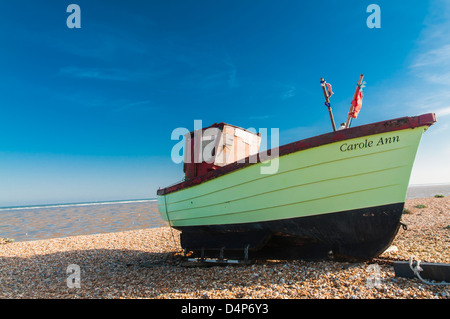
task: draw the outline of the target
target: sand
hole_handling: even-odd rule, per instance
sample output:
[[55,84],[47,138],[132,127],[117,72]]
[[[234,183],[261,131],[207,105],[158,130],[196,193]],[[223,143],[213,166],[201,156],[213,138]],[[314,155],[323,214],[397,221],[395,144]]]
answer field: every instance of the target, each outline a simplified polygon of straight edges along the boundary
[[[330,298],[361,299],[397,298],[438,299],[450,299],[450,286],[427,285],[418,279],[395,277],[392,265],[369,262],[354,263],[329,261],[281,260],[267,260],[248,265],[236,265],[205,267],[184,267],[182,261],[182,253],[178,240],[178,232],[166,227],[112,233],[0,244],[0,298],[81,299],[113,298],[135,299],[140,298],[163,299],[175,298],[224,299],[280,298],[285,299],[326,299]],[[440,198],[423,198],[408,200],[405,205],[406,211],[401,221],[409,226],[407,230],[400,229],[389,252],[382,253],[382,257],[408,260],[413,255],[419,260],[431,262],[450,263],[450,197]],[[72,281],[67,282],[69,265],[76,265],[80,268],[78,289]],[[423,204],[426,208],[415,208]]]

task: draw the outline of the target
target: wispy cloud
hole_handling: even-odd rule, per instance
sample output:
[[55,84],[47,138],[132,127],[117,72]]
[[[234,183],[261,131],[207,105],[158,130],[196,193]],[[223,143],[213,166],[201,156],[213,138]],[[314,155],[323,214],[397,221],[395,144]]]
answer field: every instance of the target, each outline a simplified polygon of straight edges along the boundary
[[297,126],[299,127],[295,127],[283,130],[280,131],[280,145],[284,144],[289,143],[303,139],[322,133],[323,133],[323,127],[311,126]]
[[[81,58],[87,58],[104,62],[113,63],[118,61],[125,56],[131,57],[134,56],[147,56],[155,50],[155,45],[151,42],[143,41],[146,40],[137,35],[131,35],[124,30],[104,24],[91,22],[90,28],[96,30],[96,34],[90,36],[85,38],[81,42],[63,41],[49,37],[45,40],[49,45],[62,52]],[[41,34],[38,39],[42,39]]]
[[102,80],[121,81],[130,81],[132,78],[128,72],[123,70],[112,68],[97,68],[75,67],[64,67],[60,69],[60,74],[63,75],[77,78],[94,79]]
[[237,80],[236,76],[237,74],[237,70],[235,64],[232,63],[227,61],[226,64],[229,68],[228,73],[228,84],[230,88],[239,86]]
[[232,88],[239,87],[240,85],[237,79],[237,69],[234,63],[226,60],[224,61],[217,61],[210,65],[200,67],[197,71],[192,74],[193,78],[193,83],[196,83],[200,87],[204,89],[222,87],[227,87]]
[[134,111],[146,111],[153,110],[152,104],[150,100],[146,100],[142,101],[139,101],[135,102],[125,101],[117,104],[120,105],[113,109],[116,112],[121,112],[133,110]]
[[[443,116],[450,115],[450,105],[449,107],[445,107],[437,109],[435,112],[439,117]],[[447,100],[449,100],[448,98]]]
[[445,44],[440,47],[426,51],[420,54],[416,57],[416,61],[410,66],[413,68],[418,68],[432,66],[442,65],[442,64],[446,65],[450,65],[450,44]]
[[296,88],[294,87],[290,87],[290,88],[286,90],[288,91],[283,92],[281,96],[282,99],[288,99],[294,97],[296,94]]
[[433,49],[427,50],[425,47],[425,50],[417,56],[414,62],[410,67],[414,74],[428,82],[433,83],[439,84],[450,85],[450,43],[445,43],[450,41],[447,40],[439,43],[440,47]]
[[448,163],[448,156],[450,148],[448,144],[448,135],[450,108],[450,41],[448,34],[450,27],[450,5],[449,1],[435,0],[430,4],[431,11],[428,16],[416,49],[413,53],[412,62],[409,69],[412,76],[406,85],[399,88],[400,94],[398,98],[410,109],[436,113],[438,122],[423,136],[421,144],[412,172],[410,183],[414,184],[435,183],[449,183],[450,169]]
[[98,95],[91,92],[78,91],[68,94],[56,93],[59,100],[67,102],[63,104],[67,107],[68,105],[79,108],[88,109],[101,109],[107,112],[121,113],[126,112],[140,113],[154,111],[156,107],[155,102],[149,99],[135,99],[132,97],[113,97],[106,95]]
[[164,69],[164,68],[145,70],[147,69],[137,70],[133,68],[98,67],[89,67],[67,66],[59,69],[59,75],[64,76],[82,79],[104,80],[109,81],[122,81],[131,82],[156,80],[166,76],[172,72],[170,69]]
[[450,109],[449,105],[450,97],[450,39],[448,36],[448,31],[450,27],[450,21],[447,19],[439,19],[433,20],[437,17],[450,17],[450,3],[442,1],[435,1],[433,7],[436,12],[430,12],[431,20],[426,23],[427,27],[423,30],[421,38],[410,68],[413,75],[419,79],[419,83],[410,98],[410,106],[434,112],[440,117],[450,115]]
[[253,115],[248,117],[250,118],[248,119],[253,120],[262,120],[270,118],[270,116],[268,115]]

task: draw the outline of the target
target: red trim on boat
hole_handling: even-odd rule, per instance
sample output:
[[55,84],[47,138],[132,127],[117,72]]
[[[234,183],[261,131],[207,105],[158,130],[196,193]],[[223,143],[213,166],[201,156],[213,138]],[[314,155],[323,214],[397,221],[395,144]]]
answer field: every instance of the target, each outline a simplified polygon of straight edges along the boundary
[[[324,134],[287,144],[279,147],[279,156],[285,155],[310,148],[345,140],[382,133],[424,126],[430,126],[436,122],[436,117],[434,113],[428,113],[422,115],[411,117],[405,117],[379,122],[369,124],[341,130]],[[260,159],[259,154],[245,158],[245,163],[233,163],[209,172],[205,174],[159,190],[157,191],[157,195],[164,195],[190,187],[194,186],[242,168],[259,163]],[[272,152],[269,149],[268,153]]]

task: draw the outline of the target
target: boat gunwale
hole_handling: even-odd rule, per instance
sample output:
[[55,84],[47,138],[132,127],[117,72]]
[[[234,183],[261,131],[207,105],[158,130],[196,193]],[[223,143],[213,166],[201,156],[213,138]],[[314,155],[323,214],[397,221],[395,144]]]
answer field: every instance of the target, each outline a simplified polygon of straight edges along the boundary
[[[346,140],[356,138],[406,129],[412,129],[423,126],[430,126],[436,122],[436,117],[434,113],[427,113],[418,116],[408,117],[404,117],[363,125],[341,130],[331,132],[297,141],[278,147],[278,156],[279,157],[293,153],[311,148]],[[239,162],[232,163],[207,173],[165,188],[157,190],[157,195],[161,196],[165,195],[189,188],[230,173],[262,162],[267,161],[267,159],[261,160],[261,152],[250,156]],[[272,154],[277,147],[264,152],[266,154]]]

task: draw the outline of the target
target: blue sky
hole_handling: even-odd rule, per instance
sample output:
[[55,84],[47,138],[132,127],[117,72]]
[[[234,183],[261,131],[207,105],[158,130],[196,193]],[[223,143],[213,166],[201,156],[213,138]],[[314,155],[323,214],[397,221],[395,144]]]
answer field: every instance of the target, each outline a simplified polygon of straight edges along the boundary
[[[367,81],[362,109],[353,126],[403,116],[411,116],[435,111],[439,120],[423,137],[410,183],[450,183],[449,155],[450,81],[450,5],[443,1],[417,1],[407,4],[403,1],[304,1],[292,0],[206,1],[202,0],[144,1],[1,1],[0,57],[0,206],[155,197],[156,190],[183,178],[182,165],[173,164],[169,154],[177,141],[171,140],[171,133],[177,126],[193,130],[194,120],[199,119],[206,125],[221,121],[246,128],[279,128],[281,144],[328,132],[332,130],[319,81],[322,76],[333,85],[334,93],[331,103],[337,124],[345,120],[359,75],[363,73]],[[371,29],[366,26],[367,6],[373,2],[381,8],[381,29]],[[68,29],[66,6],[75,2],[81,9],[81,29]]]

